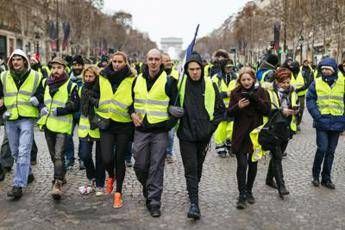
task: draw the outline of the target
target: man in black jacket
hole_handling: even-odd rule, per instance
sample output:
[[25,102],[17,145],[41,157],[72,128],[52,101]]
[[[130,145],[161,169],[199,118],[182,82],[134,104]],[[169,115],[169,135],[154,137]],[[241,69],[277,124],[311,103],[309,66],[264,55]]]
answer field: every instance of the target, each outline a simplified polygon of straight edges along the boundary
[[185,171],[185,175],[189,197],[191,205],[187,215],[189,218],[200,219],[200,211],[198,203],[198,186],[201,179],[202,170],[202,166],[205,159],[211,137],[213,133],[222,119],[225,111],[225,106],[220,96],[216,85],[209,78],[205,78],[203,73],[202,60],[198,53],[193,52],[191,56],[187,61],[185,65],[186,76],[184,76],[179,93],[180,103],[184,110],[184,116],[181,118],[177,133],[180,143],[181,154]]
[[143,187],[143,194],[146,199],[146,205],[152,217],[159,217],[161,214],[160,210],[161,202],[161,195],[163,190],[164,164],[168,142],[168,132],[176,123],[176,119],[171,116],[168,112],[169,106],[174,104],[177,93],[177,81],[167,75],[163,68],[162,61],[162,56],[160,50],[153,49],[148,52],[146,59],[147,65],[143,65],[143,73],[139,75],[133,84],[133,104],[129,109],[135,128],[133,147],[133,155],[135,159],[134,169],[137,177]]

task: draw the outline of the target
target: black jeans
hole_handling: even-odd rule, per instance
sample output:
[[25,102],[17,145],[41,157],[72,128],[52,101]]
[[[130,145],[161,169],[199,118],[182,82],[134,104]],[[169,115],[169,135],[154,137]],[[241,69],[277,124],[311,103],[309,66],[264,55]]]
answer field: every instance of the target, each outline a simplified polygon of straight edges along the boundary
[[[101,146],[101,151],[102,161],[105,168],[108,173],[109,177],[113,178],[115,177],[116,181],[116,192],[122,192],[122,186],[124,181],[126,168],[125,165],[125,155],[128,150],[129,141],[131,136],[128,134],[115,134],[111,132],[105,131],[101,132],[101,136],[100,140]],[[114,166],[115,168],[115,175],[114,174]],[[114,149],[116,149],[116,155]]]
[[272,181],[274,177],[275,178],[277,185],[279,191],[282,187],[285,187],[282,164],[282,155],[284,152],[287,146],[288,142],[284,142],[279,145],[275,146],[275,148],[270,151],[271,153],[271,158],[269,163],[266,181]]
[[184,167],[186,181],[189,198],[191,203],[198,204],[198,188],[200,180],[201,180],[203,163],[205,159],[207,152],[207,147],[209,142],[188,142],[180,140],[180,147],[181,155]]
[[95,156],[96,164],[94,164],[94,162],[92,158],[92,149],[94,142],[93,140],[87,141],[89,140],[80,139],[79,145],[79,155],[82,161],[83,161],[86,168],[86,175],[89,180],[95,179],[96,183],[96,187],[104,187],[105,175],[105,170],[102,162],[101,153],[100,141],[95,141],[96,145],[96,151]]
[[65,174],[64,160],[65,160],[64,156],[66,147],[67,135],[62,133],[56,133],[51,131],[47,129],[45,129],[45,136],[53,165],[54,165],[54,180],[56,179],[60,180],[64,180]]
[[305,96],[298,96],[299,104],[300,104],[300,108],[298,113],[296,117],[297,121],[296,121],[298,126],[299,126],[302,120],[303,115],[305,106]]
[[[255,179],[257,172],[257,162],[252,162],[251,160],[252,154],[244,153],[238,153],[236,154],[237,162],[237,173],[238,188],[240,195],[240,196],[245,197],[247,193],[252,193],[252,190]],[[248,172],[247,170],[248,167]]]

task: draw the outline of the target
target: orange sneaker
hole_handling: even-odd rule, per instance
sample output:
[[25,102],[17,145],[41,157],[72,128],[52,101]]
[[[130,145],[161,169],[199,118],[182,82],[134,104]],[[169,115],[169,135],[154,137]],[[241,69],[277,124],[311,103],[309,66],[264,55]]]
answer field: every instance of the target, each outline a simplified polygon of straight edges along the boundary
[[117,191],[114,195],[113,206],[113,208],[121,208],[123,205],[122,194],[118,192]]
[[104,186],[106,187],[105,190],[106,194],[111,194],[113,190],[114,178],[112,178],[108,177],[105,182],[106,185]]

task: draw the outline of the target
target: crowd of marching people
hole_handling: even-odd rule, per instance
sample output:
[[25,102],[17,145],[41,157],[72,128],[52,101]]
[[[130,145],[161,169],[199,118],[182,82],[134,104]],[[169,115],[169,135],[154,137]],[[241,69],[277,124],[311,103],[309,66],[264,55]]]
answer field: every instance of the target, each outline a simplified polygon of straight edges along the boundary
[[34,57],[29,58],[22,50],[16,49],[9,58],[6,68],[0,74],[0,109],[5,132],[0,157],[0,181],[4,180],[5,172],[10,172],[12,167],[12,187],[6,195],[13,200],[20,199],[26,186],[35,180],[31,167],[37,163],[37,146],[34,139],[34,126],[43,131],[53,167],[51,196],[56,200],[60,200],[64,193],[65,176],[75,162],[73,135],[77,133],[79,140],[78,150],[79,168],[85,170],[88,183],[78,189],[82,195],[93,193],[97,196],[112,194],[114,208],[120,208],[124,205],[123,188],[127,167],[133,166],[137,179],[141,184],[146,206],[152,217],[160,217],[165,163],[173,163],[177,159],[173,151],[175,133],[178,138],[189,200],[188,218],[197,219],[201,217],[199,205],[199,187],[204,163],[212,137],[217,155],[222,158],[229,156],[237,160],[238,197],[236,207],[241,210],[256,202],[253,190],[259,159],[268,154],[270,158],[265,184],[277,191],[282,199],[289,194],[284,178],[282,162],[289,140],[299,132],[305,105],[313,119],[313,125],[316,130],[316,141],[317,149],[311,171],[313,185],[317,188],[320,184],[330,189],[336,189],[331,177],[335,150],[341,133],[345,130],[345,60],[339,67],[334,59],[325,56],[314,69],[306,59],[302,65],[289,58],[280,65],[277,54],[267,54],[255,69],[249,65],[239,68],[234,63],[225,49],[216,50],[212,56],[212,62],[208,63],[196,52],[191,53],[183,64],[184,74],[179,74],[169,55],[156,49],[149,50],[143,63],[132,63],[125,52],[117,51],[109,57],[104,56],[97,65],[85,65],[83,58],[78,55],[68,58],[54,57],[46,67]]

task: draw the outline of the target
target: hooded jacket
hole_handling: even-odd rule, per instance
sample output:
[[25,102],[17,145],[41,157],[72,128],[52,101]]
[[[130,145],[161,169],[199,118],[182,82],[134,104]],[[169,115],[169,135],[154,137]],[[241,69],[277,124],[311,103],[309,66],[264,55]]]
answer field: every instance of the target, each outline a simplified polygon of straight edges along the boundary
[[[25,52],[20,49],[17,49],[13,51],[8,60],[7,67],[8,65],[9,70],[6,71],[2,74],[7,74],[8,72],[9,71],[14,80],[17,87],[17,89],[19,89],[27,77],[33,70],[32,70],[30,65],[30,61],[25,53]],[[23,57],[26,61],[25,66],[25,70],[23,74],[20,78],[16,77],[14,77],[14,71],[12,63],[12,58],[17,55]],[[44,90],[41,82],[39,82],[38,88],[37,88],[35,93],[32,95],[37,98],[40,104],[39,108],[43,103]],[[1,81],[0,82],[0,98],[4,97],[3,87],[4,87]],[[1,109],[0,107],[0,113],[4,112],[6,109],[4,105]],[[20,119],[21,117],[17,118]]]
[[[317,95],[315,85],[315,80],[310,86],[307,92],[306,98],[306,102],[307,108],[309,112],[313,118],[313,127],[319,130],[328,131],[340,131],[340,132],[345,130],[345,111],[342,116],[326,115],[321,114],[317,104]],[[338,79],[337,69],[337,65],[334,59],[329,58],[325,58],[318,64],[319,70],[323,66],[328,66],[332,67],[335,71],[333,75],[327,77],[322,75],[322,79],[329,84],[334,81]],[[344,93],[343,99],[345,104],[345,88]],[[345,77],[343,77],[344,82],[345,81]]]

